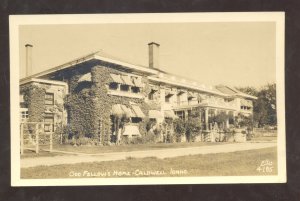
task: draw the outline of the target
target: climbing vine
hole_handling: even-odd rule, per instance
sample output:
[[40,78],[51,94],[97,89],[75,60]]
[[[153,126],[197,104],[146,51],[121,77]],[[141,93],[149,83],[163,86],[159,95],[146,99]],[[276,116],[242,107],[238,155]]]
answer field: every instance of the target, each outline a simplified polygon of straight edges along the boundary
[[46,89],[42,87],[33,84],[29,84],[20,87],[21,94],[25,95],[24,96],[24,101],[27,108],[28,106],[29,120],[31,122],[39,122],[43,120],[43,116],[45,111],[45,97]]
[[[119,96],[113,96],[107,93],[108,91],[107,85],[113,81],[110,75],[111,73],[120,74],[123,72],[107,67],[101,66],[96,66],[91,69],[91,83],[77,83],[81,75],[74,73],[74,75],[69,81],[71,93],[65,100],[65,104],[69,112],[69,122],[75,136],[80,137],[78,136],[86,137],[97,138],[101,144],[108,144],[111,140],[111,109],[114,104],[122,104],[130,108],[130,101],[140,106],[144,114],[148,115],[149,106],[141,99]],[[146,130],[140,126],[140,132],[143,134]],[[147,83],[147,79],[143,77],[143,83]],[[144,88],[140,93],[147,93]]]

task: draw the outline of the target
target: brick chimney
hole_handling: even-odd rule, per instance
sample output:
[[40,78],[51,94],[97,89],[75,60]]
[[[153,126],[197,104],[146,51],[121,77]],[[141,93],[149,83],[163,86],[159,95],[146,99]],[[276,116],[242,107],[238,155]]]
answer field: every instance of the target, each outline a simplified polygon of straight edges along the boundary
[[149,50],[149,67],[152,68],[157,68],[158,70],[159,66],[159,47],[160,45],[158,43],[152,42],[148,44]]
[[26,49],[26,70],[25,75],[26,77],[31,75],[32,73],[32,50],[33,46],[31,44],[27,44],[25,45]]

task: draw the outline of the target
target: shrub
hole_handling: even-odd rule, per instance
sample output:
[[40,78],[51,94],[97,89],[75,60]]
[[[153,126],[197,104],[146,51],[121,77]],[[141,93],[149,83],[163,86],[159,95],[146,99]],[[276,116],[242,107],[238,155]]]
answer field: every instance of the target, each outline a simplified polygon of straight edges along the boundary
[[153,132],[150,131],[148,132],[144,135],[141,137],[141,142],[144,143],[155,143],[157,139],[157,135]]

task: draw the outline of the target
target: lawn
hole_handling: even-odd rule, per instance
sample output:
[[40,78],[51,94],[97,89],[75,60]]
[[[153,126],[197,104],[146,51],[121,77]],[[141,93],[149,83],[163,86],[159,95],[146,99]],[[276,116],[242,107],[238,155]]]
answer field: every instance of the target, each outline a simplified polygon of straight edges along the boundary
[[[163,159],[158,159],[153,157],[140,159],[134,158],[128,158],[125,160],[88,163],[71,164],[69,165],[43,166],[21,169],[21,178],[25,179],[50,178],[78,178],[101,177],[137,177],[158,176],[162,177],[167,176],[237,176],[264,175],[277,175],[277,160],[276,147],[263,149],[225,153],[198,155],[194,155]],[[269,168],[265,169],[263,168],[267,166],[260,166],[263,160]],[[271,161],[273,165],[269,165]],[[269,163],[266,163],[267,159]],[[267,172],[264,170],[270,170]]]
[[193,142],[191,143],[185,142],[181,143],[167,143],[145,144],[139,144],[123,145],[101,146],[83,146],[61,145],[54,145],[53,149],[58,151],[73,152],[82,153],[95,154],[113,152],[121,152],[149,150],[159,149],[172,148],[182,148],[189,147],[208,146],[217,145],[229,143],[230,142],[221,142],[223,143],[215,142]]
[[276,141],[277,139],[277,137],[275,136],[257,136],[259,137],[254,137],[250,140],[253,141],[257,142],[260,141]]

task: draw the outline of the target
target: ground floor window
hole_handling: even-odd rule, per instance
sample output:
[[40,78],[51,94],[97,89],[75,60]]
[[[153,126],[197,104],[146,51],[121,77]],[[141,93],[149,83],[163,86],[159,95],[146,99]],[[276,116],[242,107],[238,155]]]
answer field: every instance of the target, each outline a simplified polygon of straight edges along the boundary
[[21,120],[23,121],[27,121],[29,117],[28,110],[26,111],[21,111]]
[[47,114],[44,118],[44,131],[47,132],[53,132],[54,130],[54,115],[52,114]]
[[184,120],[185,116],[185,115],[184,111],[175,111],[175,113],[179,118]]
[[131,120],[132,123],[138,123],[142,121],[142,118],[138,117],[132,117]]

